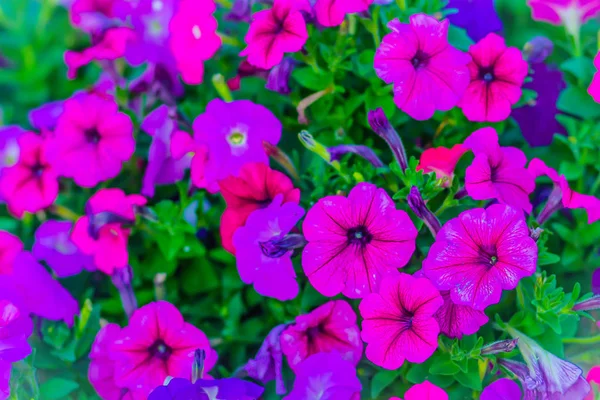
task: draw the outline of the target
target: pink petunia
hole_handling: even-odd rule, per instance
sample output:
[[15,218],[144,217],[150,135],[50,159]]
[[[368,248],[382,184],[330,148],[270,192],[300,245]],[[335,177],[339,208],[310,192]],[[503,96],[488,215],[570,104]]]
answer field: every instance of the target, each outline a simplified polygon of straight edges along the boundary
[[462,156],[467,150],[461,144],[457,144],[450,149],[443,147],[431,148],[424,151],[421,156],[417,167],[417,171],[422,170],[427,174],[433,172],[435,172],[437,179],[443,179],[447,182],[444,184],[450,185],[454,176],[454,170],[458,162]]
[[300,9],[298,0],[275,0],[272,8],[255,13],[251,24],[245,39],[247,46],[240,54],[240,56],[248,56],[247,60],[250,64],[263,69],[271,69],[282,61],[284,53],[293,53],[301,50],[308,38],[306,23]]
[[479,122],[499,122],[509,118],[511,111],[511,107],[519,101],[522,92],[521,88],[528,73],[528,63],[524,60],[520,50],[515,47],[507,47],[503,38],[494,33],[490,33],[477,43],[471,46],[469,52],[472,58],[469,66],[471,81],[467,89],[458,105],[469,120]]
[[3,169],[0,178],[0,191],[7,204],[9,211],[14,215],[20,218],[26,212],[34,213],[52,205],[58,196],[59,186],[56,170],[46,157],[47,140],[38,135],[29,132],[21,135],[18,139],[20,153],[18,161],[15,165]]
[[527,160],[526,156],[521,150],[514,147],[500,147],[498,140],[498,135],[494,129],[487,127],[474,132],[465,140],[463,147],[472,150],[475,157],[471,165],[466,169],[465,188],[469,196],[476,200],[496,199],[500,202],[523,210],[529,213],[533,210],[529,198],[529,194],[533,192],[535,185],[534,178],[525,167]]
[[115,382],[114,368],[115,362],[111,360],[109,351],[113,342],[120,336],[121,328],[116,324],[111,323],[101,328],[97,334],[89,355],[90,361],[88,372],[88,378],[91,384],[101,398],[105,400],[133,400],[133,397],[128,389],[119,387]]
[[470,81],[468,65],[470,56],[449,45],[447,37],[449,22],[445,20],[441,22],[432,17],[422,14],[411,15],[409,24],[403,24],[395,19],[387,25],[393,31],[385,36],[375,55],[374,67],[377,74],[386,84],[394,83],[394,101],[399,108],[416,120],[425,120],[431,118],[436,110],[448,111],[458,104]]
[[102,28],[108,25],[110,18],[114,17],[113,6],[120,0],[74,0],[70,6],[70,12],[71,22],[77,27],[89,33],[95,33],[102,30]]
[[589,20],[600,14],[600,1],[596,0],[528,0],[527,3],[530,7],[532,11],[532,16],[534,20],[547,22],[554,25],[564,25],[571,34],[577,34],[581,26]]
[[218,23],[213,14],[216,8],[214,0],[181,0],[175,14],[169,24],[170,37],[169,44],[172,53],[176,61],[177,67],[181,74],[183,81],[188,84],[199,84],[203,82],[204,70],[203,63],[211,58],[221,46],[221,40],[216,31]]
[[12,272],[14,263],[16,257],[23,249],[23,245],[20,239],[12,234],[8,232],[0,230],[0,274],[7,274]]
[[[444,390],[437,386],[426,380],[424,382],[417,384],[413,385],[409,390],[407,390],[404,396],[404,400],[448,400],[448,394]],[[388,400],[402,400],[401,398],[393,397]]]
[[280,339],[282,351],[285,355],[292,370],[296,370],[302,361],[314,354],[321,352],[337,351],[341,354],[343,359],[348,360],[356,366],[362,357],[363,345],[360,339],[360,333],[357,324],[357,317],[351,306],[345,300],[334,300],[324,304],[307,314],[298,316],[295,323],[282,332]]
[[134,154],[135,142],[133,135],[133,125],[129,116],[118,111],[118,106],[114,100],[92,94],[82,97],[72,98],[65,102],[64,111],[59,119],[55,132],[55,136],[48,150],[48,156],[53,163],[59,175],[73,178],[76,184],[85,187],[93,187],[99,183],[117,176],[121,170],[123,162],[127,161]]
[[459,305],[467,305],[477,310],[482,310],[488,306],[499,302],[502,291],[514,289],[522,278],[533,274],[536,270],[537,256],[537,244],[530,236],[529,229],[521,211],[506,205],[497,204],[485,209],[473,209],[463,212],[456,218],[449,221],[443,226],[423,263],[423,272],[436,286],[439,290],[450,290],[452,302]]
[[361,298],[372,292],[376,292],[382,278],[386,274],[398,274],[397,269],[406,265],[414,252],[417,231],[409,217],[404,211],[396,209],[393,201],[385,191],[370,183],[360,183],[352,189],[347,197],[339,196],[328,196],[319,200],[308,212],[303,225],[303,230],[308,243],[303,252],[302,266],[311,284],[324,296],[334,296],[341,293],[350,298]]
[[295,203],[290,202],[283,204],[283,194],[278,194],[273,202],[265,208],[256,210],[251,213],[246,221],[245,225],[237,229],[234,234],[233,241],[236,252],[236,265],[242,281],[247,284],[253,284],[257,293],[283,301],[294,299],[299,294],[299,287],[291,258],[294,248],[293,243],[286,242],[295,240],[288,234],[304,214],[304,209]]
[[235,255],[235,248],[233,244],[233,237],[236,230],[245,225],[247,219],[253,211],[267,207],[278,194],[282,194],[284,203],[291,202],[298,205],[300,198],[300,190],[295,188],[290,178],[278,171],[274,170],[262,163],[248,163],[241,167],[238,177],[231,176],[218,182],[219,188],[227,206],[221,217],[220,231],[222,240],[222,246],[231,253]]
[[342,24],[347,14],[365,12],[374,1],[375,0],[316,0],[313,11],[319,24],[326,27],[334,27]]
[[96,267],[106,274],[112,275],[115,269],[122,268],[128,265],[128,254],[127,247],[130,230],[122,224],[133,224],[135,220],[135,207],[145,205],[146,199],[139,195],[126,195],[121,189],[101,189],[90,198],[86,205],[86,215],[78,219],[71,235],[71,240],[84,254],[93,256]]
[[[593,366],[588,372],[586,379],[592,388],[592,389],[588,395],[585,399],[586,400],[593,400],[595,399],[594,392],[596,389],[600,387],[600,366]],[[596,385],[591,385],[591,383],[593,383]]]
[[129,389],[135,397],[146,398],[154,388],[162,385],[167,377],[191,378],[195,350],[205,350],[204,373],[208,372],[216,364],[217,354],[210,346],[209,340],[203,332],[185,321],[177,308],[166,301],[160,301],[151,303],[136,310],[129,322],[128,326],[122,329],[113,342],[109,349],[109,356],[114,362],[114,376],[116,384],[120,387]]
[[132,29],[124,27],[116,27],[106,30],[100,40],[94,45],[79,52],[69,50],[65,52],[64,57],[65,63],[68,67],[67,76],[71,80],[76,78],[79,69],[94,61],[110,61],[115,60],[124,56],[127,45],[127,43],[135,37],[135,33]]
[[373,363],[386,369],[398,369],[406,360],[413,363],[421,363],[428,359],[438,347],[438,337],[440,329],[434,315],[444,302],[438,291],[427,278],[416,278],[403,273],[395,276],[387,276],[382,282],[378,293],[371,293],[362,300],[359,307],[363,320],[361,334],[363,341],[367,343],[366,356]]
[[[551,197],[555,196],[559,196],[560,200],[556,202],[558,207],[561,203],[563,207],[570,209],[576,209],[578,208],[585,209],[588,215],[588,223],[593,223],[600,219],[600,199],[590,195],[581,194],[570,189],[568,182],[564,175],[559,175],[557,171],[547,166],[542,160],[535,158],[529,163],[528,170],[534,178],[544,175],[548,176],[554,182],[555,188]],[[550,213],[557,210],[547,210]]]

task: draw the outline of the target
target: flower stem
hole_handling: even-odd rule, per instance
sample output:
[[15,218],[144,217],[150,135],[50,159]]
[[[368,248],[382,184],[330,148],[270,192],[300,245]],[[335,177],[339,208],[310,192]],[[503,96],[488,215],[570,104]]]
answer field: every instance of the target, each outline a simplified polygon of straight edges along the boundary
[[563,338],[562,341],[563,343],[582,344],[595,344],[600,343],[600,335],[599,335],[594,336],[581,338],[576,337],[568,338]]
[[213,85],[223,100],[227,102],[233,102],[233,97],[223,75],[219,74],[215,74],[212,78]]

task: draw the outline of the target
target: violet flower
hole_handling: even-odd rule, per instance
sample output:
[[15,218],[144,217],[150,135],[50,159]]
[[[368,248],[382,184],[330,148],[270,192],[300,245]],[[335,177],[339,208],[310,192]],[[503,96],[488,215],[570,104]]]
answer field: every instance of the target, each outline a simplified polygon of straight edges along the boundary
[[288,57],[284,57],[282,61],[270,70],[267,76],[267,81],[265,85],[265,88],[278,93],[283,94],[289,94],[291,91],[289,87],[289,81],[294,68],[296,64],[295,60]]
[[399,135],[390,123],[382,108],[380,108],[368,112],[368,120],[369,124],[375,133],[384,139],[392,151],[402,171],[406,170],[408,166],[406,151]]
[[577,303],[573,306],[572,310],[577,311],[586,311],[600,309],[600,295],[596,295],[584,300]]
[[184,94],[184,88],[178,77],[177,70],[173,66],[166,64],[160,63],[158,64],[149,64],[145,71],[137,78],[130,83],[129,90],[133,95],[138,96],[145,92],[148,96],[147,104],[153,104],[155,99],[162,100],[166,105],[174,106],[177,98]]
[[29,114],[29,121],[34,128],[39,131],[53,131],[56,126],[58,120],[64,109],[64,100],[60,100],[47,103],[30,111]]
[[10,394],[10,380],[11,364],[27,357],[31,352],[31,348],[27,341],[33,330],[33,324],[27,313],[15,306],[12,302],[5,300],[0,300],[0,398],[4,399],[8,399]]
[[502,22],[498,16],[495,9],[493,0],[450,0],[445,9],[457,9],[457,13],[448,15],[448,19],[452,24],[465,29],[469,37],[477,42],[489,33],[501,31],[503,27]]
[[441,225],[439,221],[433,212],[429,210],[417,186],[412,186],[409,194],[407,200],[408,204],[411,209],[419,218],[423,220],[425,224],[431,232],[435,239],[437,234],[441,229]]
[[137,309],[137,300],[133,291],[132,283],[133,277],[133,271],[130,265],[125,266],[127,267],[115,269],[111,277],[113,283],[118,290],[125,313],[130,318]]
[[483,356],[490,355],[507,352],[511,352],[517,346],[518,342],[518,338],[510,339],[497,341],[486,345],[481,349],[481,355]]
[[262,394],[264,389],[256,384],[235,378],[230,378],[207,380],[199,380],[193,383],[186,379],[178,378],[170,380],[166,386],[160,386],[150,393],[148,400],[188,400],[192,399],[197,400],[258,400]]
[[553,42],[549,39],[543,36],[536,36],[525,44],[523,51],[525,57],[529,62],[533,64],[538,63],[542,63],[552,54],[554,47]]
[[282,372],[283,366],[283,355],[281,347],[280,335],[287,326],[286,324],[281,324],[271,330],[263,342],[254,359],[249,360],[247,364],[243,367],[250,378],[257,380],[264,384],[272,380],[276,381],[276,394],[282,395],[287,392]]
[[338,161],[346,154],[352,153],[358,155],[366,160],[370,163],[376,168],[380,168],[385,167],[385,165],[370,147],[362,145],[342,144],[327,149],[330,156],[330,162]]

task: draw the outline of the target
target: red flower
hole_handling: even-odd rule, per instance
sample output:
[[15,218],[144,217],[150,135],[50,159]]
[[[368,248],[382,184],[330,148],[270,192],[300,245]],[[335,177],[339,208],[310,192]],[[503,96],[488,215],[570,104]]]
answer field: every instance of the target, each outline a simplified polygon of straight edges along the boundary
[[228,251],[235,255],[235,249],[233,245],[233,235],[238,228],[244,225],[249,215],[254,211],[269,205],[276,195],[284,194],[284,202],[290,202],[299,203],[300,197],[299,189],[294,188],[291,180],[281,172],[276,171],[261,163],[248,163],[242,167],[238,177],[232,176],[219,181],[220,190],[227,204],[227,207],[221,218],[221,227],[222,245]]

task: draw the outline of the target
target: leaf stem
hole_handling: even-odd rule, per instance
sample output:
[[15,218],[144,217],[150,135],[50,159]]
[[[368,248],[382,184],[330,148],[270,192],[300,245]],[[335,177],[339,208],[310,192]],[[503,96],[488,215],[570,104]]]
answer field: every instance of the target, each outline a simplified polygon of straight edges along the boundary
[[563,343],[582,344],[595,344],[600,343],[600,335],[596,335],[596,336],[587,337],[579,338],[580,337],[563,338],[562,341]]

